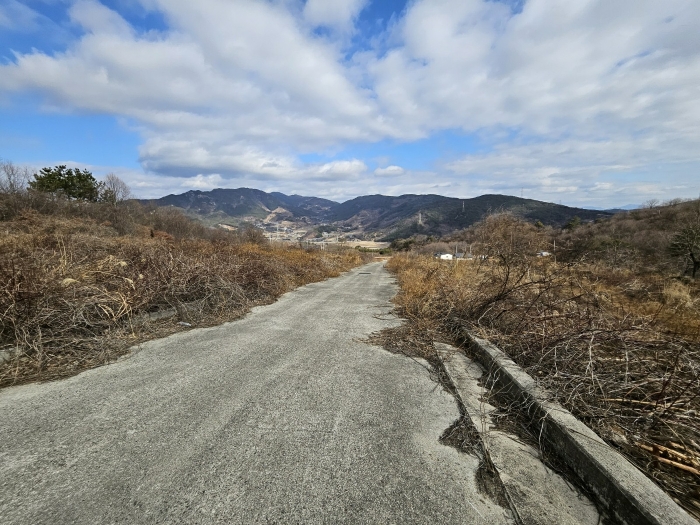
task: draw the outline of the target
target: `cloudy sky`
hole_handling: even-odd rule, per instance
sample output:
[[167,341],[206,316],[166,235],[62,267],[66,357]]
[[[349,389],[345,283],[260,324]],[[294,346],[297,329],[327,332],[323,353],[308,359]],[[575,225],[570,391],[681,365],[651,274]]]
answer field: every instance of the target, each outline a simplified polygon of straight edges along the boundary
[[60,163],[87,167],[99,176],[112,171],[126,180],[139,197],[154,197],[196,189],[243,186],[345,200],[361,194],[434,193],[462,198],[498,192],[573,205],[608,207],[676,197],[698,197],[700,191],[700,2],[695,0],[63,0],[0,0],[0,158],[35,167]]

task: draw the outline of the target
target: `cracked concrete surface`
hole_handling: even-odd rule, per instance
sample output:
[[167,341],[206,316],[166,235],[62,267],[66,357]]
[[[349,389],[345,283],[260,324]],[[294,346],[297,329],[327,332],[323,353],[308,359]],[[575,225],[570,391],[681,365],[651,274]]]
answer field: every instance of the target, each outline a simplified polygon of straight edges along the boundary
[[597,508],[588,498],[561,476],[543,463],[539,450],[521,440],[516,436],[497,429],[492,419],[496,408],[483,400],[486,393],[480,382],[484,372],[480,366],[455,348],[436,342],[436,348],[450,377],[459,393],[468,417],[480,435],[484,447],[497,470],[510,502],[516,510],[520,522],[524,525],[596,525],[601,522]]
[[429,379],[429,373],[415,362],[361,342],[368,334],[396,323],[376,316],[390,310],[389,301],[396,291],[394,281],[378,262],[334,279],[300,288],[271,305],[257,308],[243,319],[219,327],[193,330],[147,343],[127,358],[63,381],[8,388],[0,392],[0,515],[4,524],[195,523],[511,523],[510,513],[476,490],[477,459],[438,443],[439,435],[460,416],[455,400]]

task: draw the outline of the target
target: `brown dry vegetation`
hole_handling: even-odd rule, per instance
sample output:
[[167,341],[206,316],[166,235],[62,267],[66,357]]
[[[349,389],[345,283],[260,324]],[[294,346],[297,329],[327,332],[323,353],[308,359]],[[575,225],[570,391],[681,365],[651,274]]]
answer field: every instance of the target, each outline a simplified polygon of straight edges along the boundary
[[[625,216],[565,233],[535,227],[506,214],[492,216],[460,237],[473,244],[474,253],[488,256],[487,260],[445,262],[412,253],[393,257],[388,266],[397,276],[402,290],[395,300],[400,313],[423,331],[459,344],[465,341],[468,332],[492,340],[533,376],[558,401],[626,455],[696,517],[700,517],[700,283],[678,276],[684,265],[661,251],[680,221],[676,210],[640,210],[640,217]],[[558,235],[558,257],[534,257],[538,250],[552,250],[553,235]],[[696,203],[688,203],[685,212],[692,219]],[[668,222],[667,212],[677,218]]]
[[[253,306],[268,303],[295,287],[335,276],[363,262],[362,255],[352,250],[335,253],[268,245],[260,231],[250,228],[234,234],[202,227],[175,210],[149,209],[127,202],[114,205],[73,201],[42,194],[23,191],[0,193],[0,352],[13,358],[0,364],[0,387],[29,381],[61,378],[113,360],[139,342],[187,328],[180,323],[203,327],[239,317]],[[179,315],[173,319],[144,323],[144,314],[176,307]]]

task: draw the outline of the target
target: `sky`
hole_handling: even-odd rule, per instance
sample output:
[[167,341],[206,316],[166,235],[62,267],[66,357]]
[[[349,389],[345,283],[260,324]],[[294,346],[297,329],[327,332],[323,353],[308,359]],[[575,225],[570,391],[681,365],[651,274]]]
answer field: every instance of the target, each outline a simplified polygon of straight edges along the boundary
[[35,169],[61,164],[89,169],[99,178],[111,171],[128,183],[136,197],[150,198],[197,189],[248,187],[342,200],[369,194],[429,193],[464,198],[495,192],[576,206],[609,208],[659,199],[700,196],[700,3],[696,0],[203,0],[0,0],[0,158]]

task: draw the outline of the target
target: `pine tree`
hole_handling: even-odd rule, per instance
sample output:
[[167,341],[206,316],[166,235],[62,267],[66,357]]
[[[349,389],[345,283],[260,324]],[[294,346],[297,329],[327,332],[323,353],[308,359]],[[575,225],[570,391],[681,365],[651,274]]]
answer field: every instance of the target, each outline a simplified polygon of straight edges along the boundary
[[53,168],[45,167],[38,174],[34,174],[34,180],[29,182],[29,187],[36,191],[58,194],[74,199],[90,201],[94,202],[99,199],[102,185],[96,181],[92,174],[86,169],[80,170],[77,168],[68,169],[65,165],[60,165]]

